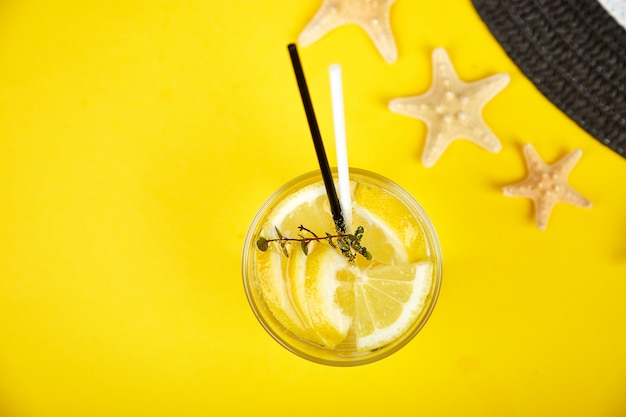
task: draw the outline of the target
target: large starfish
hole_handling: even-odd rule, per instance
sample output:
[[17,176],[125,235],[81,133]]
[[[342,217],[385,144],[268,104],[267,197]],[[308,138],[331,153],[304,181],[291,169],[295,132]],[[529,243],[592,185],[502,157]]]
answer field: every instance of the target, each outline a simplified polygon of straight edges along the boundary
[[510,78],[508,74],[501,73],[473,82],[465,82],[459,79],[447,53],[444,48],[436,48],[432,53],[433,77],[432,84],[429,90],[421,95],[394,99],[389,102],[390,111],[419,119],[426,123],[428,130],[426,141],[422,157],[423,164],[428,167],[432,166],[439,158],[451,143],[458,139],[468,139],[491,152],[498,152],[501,148],[500,142],[485,123],[482,117],[482,110],[487,103],[508,84]]
[[545,229],[553,207],[559,202],[564,202],[586,208],[592,207],[592,203],[569,186],[568,177],[571,171],[582,155],[582,151],[578,149],[573,151],[553,164],[546,164],[537,153],[531,144],[527,143],[523,147],[528,173],[526,178],[520,182],[504,187],[503,191],[505,196],[522,197],[533,199],[536,210],[536,219],[537,227],[541,230]]
[[393,63],[397,58],[397,50],[390,23],[390,9],[395,0],[324,0],[319,10],[301,33],[297,42],[303,46],[311,44],[337,27],[347,24],[355,24],[361,27],[371,39],[386,62]]

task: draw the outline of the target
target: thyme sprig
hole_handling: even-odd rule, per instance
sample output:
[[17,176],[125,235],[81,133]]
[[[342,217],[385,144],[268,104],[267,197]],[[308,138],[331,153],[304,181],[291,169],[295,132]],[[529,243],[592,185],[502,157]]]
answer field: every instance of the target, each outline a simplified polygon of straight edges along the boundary
[[372,255],[365,247],[361,246],[361,241],[365,229],[361,226],[357,227],[353,234],[340,232],[333,234],[326,232],[324,236],[320,236],[302,225],[297,228],[301,233],[298,234],[298,238],[285,237],[281,231],[276,226],[275,228],[278,238],[268,239],[262,236],[259,237],[256,243],[259,250],[264,251],[268,250],[270,243],[277,243],[283,254],[287,257],[289,256],[286,246],[289,244],[299,243],[301,248],[305,255],[308,255],[308,245],[314,241],[325,241],[333,247],[338,249],[350,261],[354,261],[359,254],[368,260],[372,260]]

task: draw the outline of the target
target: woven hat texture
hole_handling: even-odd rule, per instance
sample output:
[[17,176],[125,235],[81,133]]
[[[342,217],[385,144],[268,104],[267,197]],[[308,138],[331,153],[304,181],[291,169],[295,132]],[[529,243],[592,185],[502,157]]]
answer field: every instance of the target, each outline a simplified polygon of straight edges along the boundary
[[595,0],[472,0],[475,8],[494,36],[520,69],[546,97],[591,135],[626,159],[626,31],[610,13]]

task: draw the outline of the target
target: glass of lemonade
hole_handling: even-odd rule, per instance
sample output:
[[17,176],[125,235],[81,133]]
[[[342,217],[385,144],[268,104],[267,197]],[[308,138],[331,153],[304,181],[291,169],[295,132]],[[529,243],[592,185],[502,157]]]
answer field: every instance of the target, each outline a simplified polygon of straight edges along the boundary
[[402,188],[388,179],[372,172],[351,168],[350,175],[352,218],[347,233],[360,238],[354,247],[361,250],[351,250],[351,256],[341,250],[334,224],[321,174],[316,171],[297,177],[283,186],[268,199],[255,216],[246,237],[243,252],[243,281],[248,300],[257,319],[272,337],[290,351],[306,359],[323,364],[345,366],[369,363],[390,355],[408,343],[426,323],[435,305],[441,284],[442,265],[440,248],[436,232],[422,207]]

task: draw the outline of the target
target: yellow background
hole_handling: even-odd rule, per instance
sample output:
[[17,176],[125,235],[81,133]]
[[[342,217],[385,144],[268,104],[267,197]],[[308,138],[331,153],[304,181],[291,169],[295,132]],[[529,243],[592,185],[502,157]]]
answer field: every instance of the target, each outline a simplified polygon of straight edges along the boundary
[[[286,48],[321,5],[319,0],[71,1],[4,0],[0,5],[0,414],[4,417],[88,416],[383,415],[457,416],[626,416],[626,161],[593,139],[543,97],[511,62],[466,0],[397,1],[390,17],[400,56],[396,64],[386,64],[361,29],[347,25],[300,51],[331,163],[334,159],[327,66],[335,62],[343,66],[350,165],[382,173],[407,189],[424,205],[438,231],[444,255],[444,279],[440,299],[427,326],[407,347],[381,362],[346,370],[309,363],[284,350],[263,331],[248,306],[241,281],[240,260],[244,234],[257,209],[271,193],[290,178],[316,168],[316,160]],[[455,142],[432,169],[419,163],[426,131],[423,122],[388,112],[389,99],[426,92],[430,84],[432,49],[446,47],[461,79],[472,81],[503,71],[511,74],[511,83],[483,110],[486,121],[503,143],[503,151],[494,155],[466,141]],[[531,200],[503,197],[500,187],[523,179],[526,170],[520,147],[530,141],[548,163],[579,147],[584,154],[570,176],[571,185],[595,204],[591,210],[558,204],[545,231],[536,229]]]

